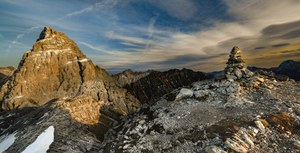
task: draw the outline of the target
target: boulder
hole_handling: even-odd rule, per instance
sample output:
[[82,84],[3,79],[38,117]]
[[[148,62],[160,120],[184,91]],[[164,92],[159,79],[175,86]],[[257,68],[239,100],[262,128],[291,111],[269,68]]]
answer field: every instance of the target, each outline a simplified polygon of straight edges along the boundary
[[189,98],[193,96],[194,92],[190,89],[184,88],[182,88],[179,93],[176,97],[176,100],[180,100],[185,98]]

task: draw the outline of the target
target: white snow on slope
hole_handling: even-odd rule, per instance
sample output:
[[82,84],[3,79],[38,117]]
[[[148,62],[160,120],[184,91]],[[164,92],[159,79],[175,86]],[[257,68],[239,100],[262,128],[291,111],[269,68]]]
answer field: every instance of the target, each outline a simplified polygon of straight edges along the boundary
[[51,144],[54,140],[54,130],[55,130],[53,126],[49,126],[44,132],[40,134],[34,142],[28,146],[26,148],[22,153],[46,153],[49,148]]
[[86,58],[84,59],[79,60],[79,62],[86,62],[90,60]]
[[0,138],[0,153],[1,153],[8,149],[14,142],[16,138],[16,136],[15,138],[16,133],[14,133],[7,136],[2,137],[4,138]]

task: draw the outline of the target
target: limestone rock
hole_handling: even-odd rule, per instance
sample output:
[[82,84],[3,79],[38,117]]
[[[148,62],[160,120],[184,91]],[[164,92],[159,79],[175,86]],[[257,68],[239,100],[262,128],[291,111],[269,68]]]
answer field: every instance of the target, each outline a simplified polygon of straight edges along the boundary
[[293,143],[293,144],[295,147],[296,148],[299,150],[300,150],[300,141],[295,140]]
[[179,93],[176,97],[176,100],[180,100],[185,98],[189,98],[193,96],[193,94],[194,94],[192,90],[186,88],[182,88]]
[[225,153],[227,152],[222,149],[222,148],[215,146],[210,146],[205,148],[206,153]]
[[205,98],[207,96],[213,95],[213,93],[211,91],[207,90],[198,90],[194,92],[195,97],[198,98]]
[[243,75],[242,71],[239,69],[235,69],[234,72],[235,76],[239,79],[241,79]]
[[262,133],[265,133],[265,128],[261,121],[258,120],[256,121],[255,122],[256,125]]

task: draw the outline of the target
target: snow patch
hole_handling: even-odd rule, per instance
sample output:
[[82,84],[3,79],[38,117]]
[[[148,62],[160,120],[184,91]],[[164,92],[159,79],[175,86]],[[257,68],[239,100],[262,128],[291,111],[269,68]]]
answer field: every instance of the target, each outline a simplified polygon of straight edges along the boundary
[[76,56],[74,60],[75,61],[69,61],[66,63],[67,65],[77,62],[82,62],[80,63],[87,62],[90,60],[86,58],[79,60],[77,60]]
[[50,40],[54,38],[55,37],[57,36],[53,34],[50,38],[45,38],[38,41],[43,42],[46,40]]
[[38,57],[42,56],[42,55],[46,57],[46,56],[51,54],[52,53],[56,54],[57,55],[61,53],[71,53],[72,50],[69,48],[65,48],[67,49],[58,49],[60,50],[51,49],[42,51],[38,51],[38,52],[30,56],[33,57]]
[[69,48],[66,49],[57,50],[53,50],[39,51],[42,53],[47,53],[47,54],[51,53],[55,53],[56,55],[62,52],[67,52],[72,50]]
[[54,130],[55,132],[54,126],[49,126],[44,132],[40,134],[34,142],[28,146],[26,148],[22,153],[46,153],[49,148],[51,144],[54,140]]
[[4,138],[0,138],[0,151],[1,153],[8,149],[14,142],[16,138],[16,136],[15,138],[16,133],[14,133],[7,136],[2,137]]
[[79,62],[86,62],[90,60],[86,58],[84,59],[79,60]]
[[73,61],[68,61],[66,64],[68,65],[73,63]]

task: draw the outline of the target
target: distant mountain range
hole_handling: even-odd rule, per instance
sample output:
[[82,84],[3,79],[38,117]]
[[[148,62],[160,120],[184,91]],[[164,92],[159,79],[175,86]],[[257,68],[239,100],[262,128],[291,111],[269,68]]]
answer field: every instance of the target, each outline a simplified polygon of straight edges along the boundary
[[282,62],[278,67],[270,68],[263,68],[251,66],[253,67],[248,67],[248,69],[252,71],[257,71],[261,70],[266,71],[271,71],[278,75],[283,75],[288,76],[288,77],[297,81],[299,81],[300,79],[300,62],[295,61],[291,60],[289,60]]
[[[291,60],[286,60],[288,61],[283,61],[278,67],[268,68],[264,68],[252,66],[248,66],[248,69],[254,72],[263,71],[272,72],[278,77],[285,78],[283,77],[288,77],[295,80],[296,81],[300,81],[300,62]],[[213,72],[210,72],[206,73],[208,78],[217,78],[221,75],[224,74],[224,71],[217,71]]]

